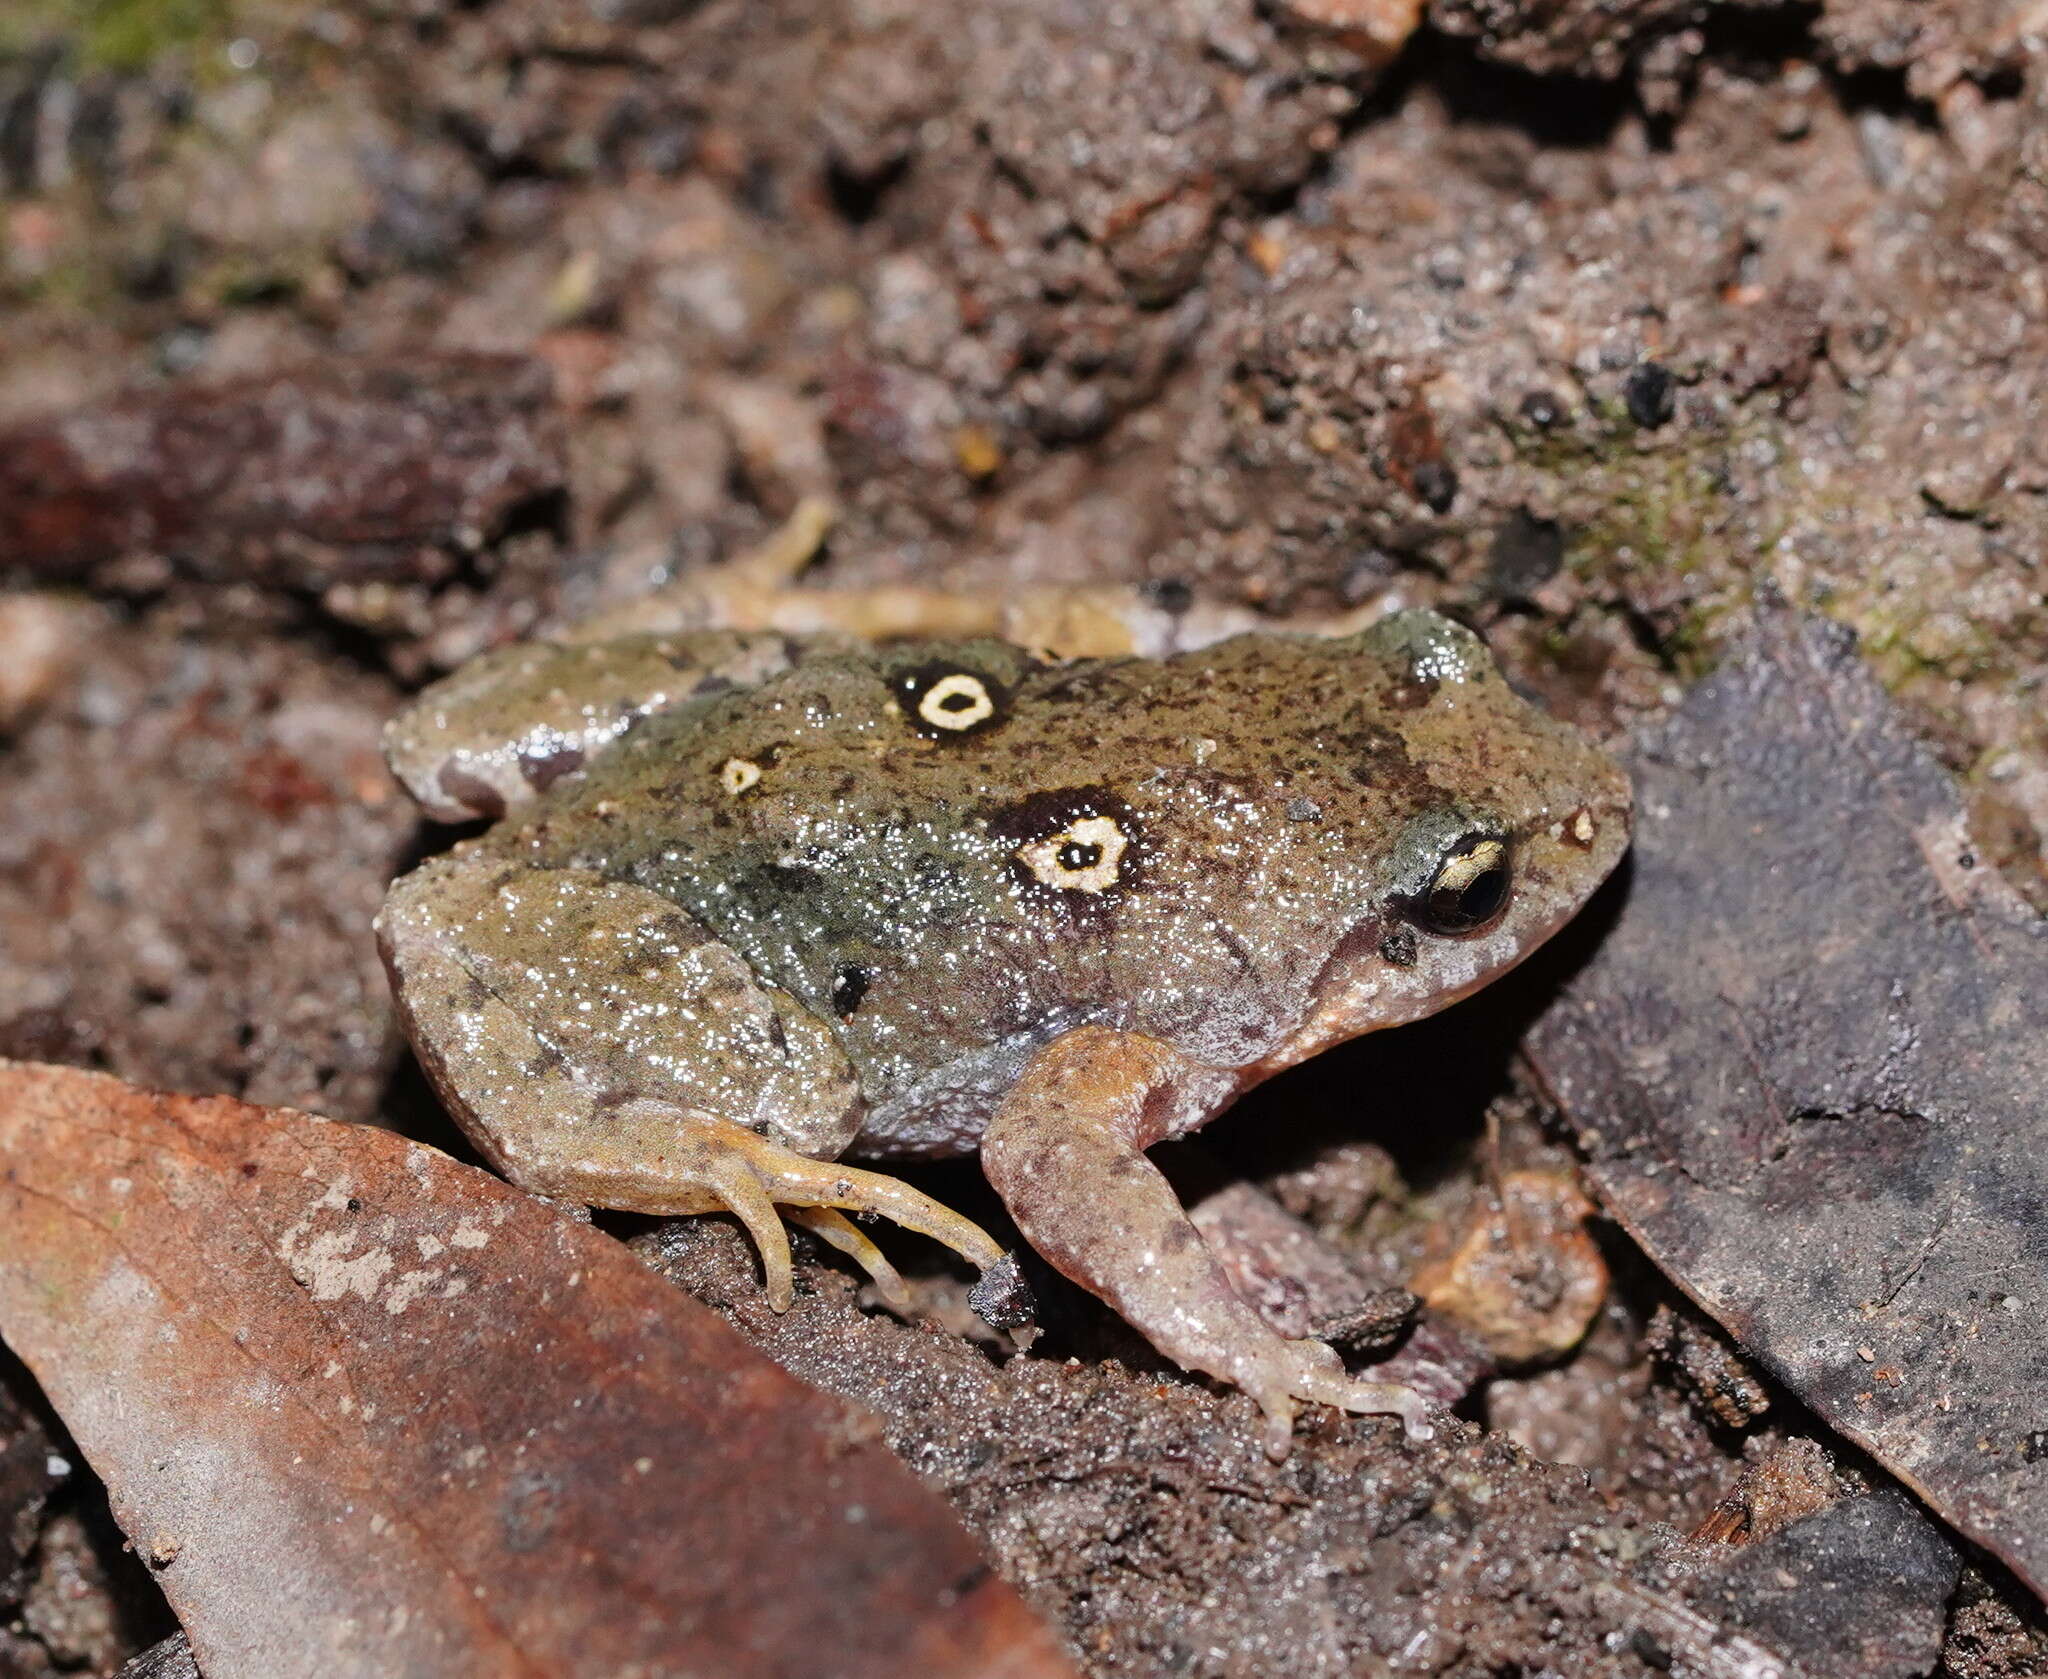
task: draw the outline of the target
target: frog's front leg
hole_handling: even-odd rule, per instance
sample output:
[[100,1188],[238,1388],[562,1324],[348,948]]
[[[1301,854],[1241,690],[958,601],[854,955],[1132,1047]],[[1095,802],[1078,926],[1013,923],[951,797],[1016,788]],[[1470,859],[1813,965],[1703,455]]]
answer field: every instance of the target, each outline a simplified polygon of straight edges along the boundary
[[1003,1252],[978,1226],[898,1180],[815,1155],[837,1155],[859,1123],[854,1078],[829,1031],[787,995],[752,976],[739,957],[675,904],[646,889],[583,869],[532,867],[479,841],[432,860],[394,885],[376,931],[421,1062],[463,1127],[509,1179],[537,1192],[599,1206],[654,1213],[732,1212],[760,1248],[771,1304],[785,1309],[793,1293],[789,1249],[779,1209],[864,1264],[886,1297],[902,1299],[900,1280],[868,1240],[834,1210],[880,1215],[950,1246],[986,1271]]
[[1161,1136],[1159,1117],[1205,1073],[1156,1040],[1091,1025],[1067,1033],[1040,1050],[988,1125],[980,1152],[986,1175],[1033,1247],[1064,1274],[1104,1299],[1170,1359],[1246,1389],[1267,1414],[1269,1453],[1285,1456],[1297,1400],[1317,1401],[1357,1412],[1398,1415],[1412,1439],[1430,1436],[1425,1400],[1408,1387],[1351,1378],[1332,1349],[1318,1341],[1286,1339],[1268,1326],[1233,1289],[1167,1181],[1142,1151]]

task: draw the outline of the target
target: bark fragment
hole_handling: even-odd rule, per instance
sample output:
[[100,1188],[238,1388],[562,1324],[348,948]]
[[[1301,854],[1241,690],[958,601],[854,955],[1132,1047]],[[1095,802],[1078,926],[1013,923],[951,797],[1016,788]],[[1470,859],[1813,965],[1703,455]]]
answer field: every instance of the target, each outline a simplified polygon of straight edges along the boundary
[[2048,1222],[2048,1113],[2041,1104],[2041,1068],[2048,1063],[2048,927],[1976,853],[1951,779],[1908,732],[1839,627],[1778,613],[1633,754],[1641,822],[1614,926],[1530,1039],[1536,1065],[1575,1128],[1604,1201],[1668,1273],[1778,1377],[2037,1590],[2048,1584]]

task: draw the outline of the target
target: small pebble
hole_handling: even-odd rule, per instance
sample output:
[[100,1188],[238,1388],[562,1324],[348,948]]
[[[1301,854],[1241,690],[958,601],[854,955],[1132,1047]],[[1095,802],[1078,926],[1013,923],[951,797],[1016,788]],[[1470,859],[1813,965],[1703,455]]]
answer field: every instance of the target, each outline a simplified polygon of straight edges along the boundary
[[0,730],[13,725],[50,697],[69,673],[74,658],[87,631],[89,619],[85,610],[54,594],[24,593],[0,595]]
[[1641,428],[1657,428],[1671,420],[1675,407],[1674,382],[1671,373],[1660,363],[1648,360],[1631,369],[1624,381],[1623,394],[1630,417]]
[[1458,480],[1454,469],[1441,460],[1428,460],[1417,465],[1413,472],[1413,481],[1416,494],[1433,511],[1440,514],[1448,512],[1454,501],[1458,490]]

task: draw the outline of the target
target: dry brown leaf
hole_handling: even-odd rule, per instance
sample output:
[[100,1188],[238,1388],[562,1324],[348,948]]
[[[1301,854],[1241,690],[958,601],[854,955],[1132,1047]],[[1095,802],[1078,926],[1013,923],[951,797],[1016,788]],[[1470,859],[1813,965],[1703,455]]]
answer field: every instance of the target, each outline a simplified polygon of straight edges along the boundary
[[607,1236],[481,1172],[387,1133],[234,1102],[147,1094],[101,1074],[0,1062],[0,1333],[32,1369],[108,1487],[121,1524],[156,1570],[209,1679],[503,1675],[950,1675],[1037,1679],[1071,1674],[1052,1637],[987,1565],[946,1506],[886,1450],[866,1413],[796,1382]]

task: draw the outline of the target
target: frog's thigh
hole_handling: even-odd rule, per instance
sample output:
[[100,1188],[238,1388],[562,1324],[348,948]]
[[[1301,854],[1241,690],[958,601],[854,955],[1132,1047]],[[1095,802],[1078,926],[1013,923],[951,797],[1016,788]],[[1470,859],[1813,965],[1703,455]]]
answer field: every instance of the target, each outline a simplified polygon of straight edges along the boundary
[[1270,1418],[1269,1449],[1284,1455],[1297,1400],[1319,1401],[1354,1411],[1400,1415],[1412,1436],[1427,1436],[1424,1401],[1406,1386],[1354,1380],[1324,1343],[1281,1337],[1234,1291],[1167,1181],[1145,1156],[1148,1098],[1170,1095],[1177,1080],[1196,1074],[1176,1053],[1152,1039],[1085,1026],[1040,1049],[992,1120],[983,1138],[981,1157],[988,1178],[1035,1249],[1063,1273],[1100,1296],[1174,1361],[1243,1387]]
[[838,1154],[858,1127],[855,1078],[829,1031],[786,994],[756,980],[740,958],[677,905],[647,889],[584,870],[517,866],[482,846],[434,860],[397,883],[379,921],[380,934],[418,1038],[436,1053],[445,1085],[474,1117],[486,1144],[521,1181],[603,1160],[607,1174],[624,1179],[659,1154],[660,1120],[630,1117],[628,1104],[705,1113],[769,1135],[804,1154]]
[[[430,862],[396,884],[379,919],[379,937],[421,1059],[449,1107],[504,1174],[532,1190],[588,1203],[648,1212],[734,1211],[757,1237],[777,1304],[788,1300],[787,1246],[774,1212],[777,1205],[876,1213],[948,1243],[985,1268],[1001,1252],[979,1228],[897,1181],[831,1162],[859,1124],[855,1079],[828,1030],[785,994],[757,982],[738,957],[666,898],[583,870],[515,867],[478,845]],[[872,1251],[827,1218],[811,1225],[866,1263]]]
[[429,815],[446,822],[496,816],[529,802],[562,776],[586,767],[640,719],[722,686],[755,684],[789,666],[789,643],[780,635],[709,631],[625,634],[588,642],[531,641],[485,653],[427,688],[385,729],[386,752],[394,772]]

